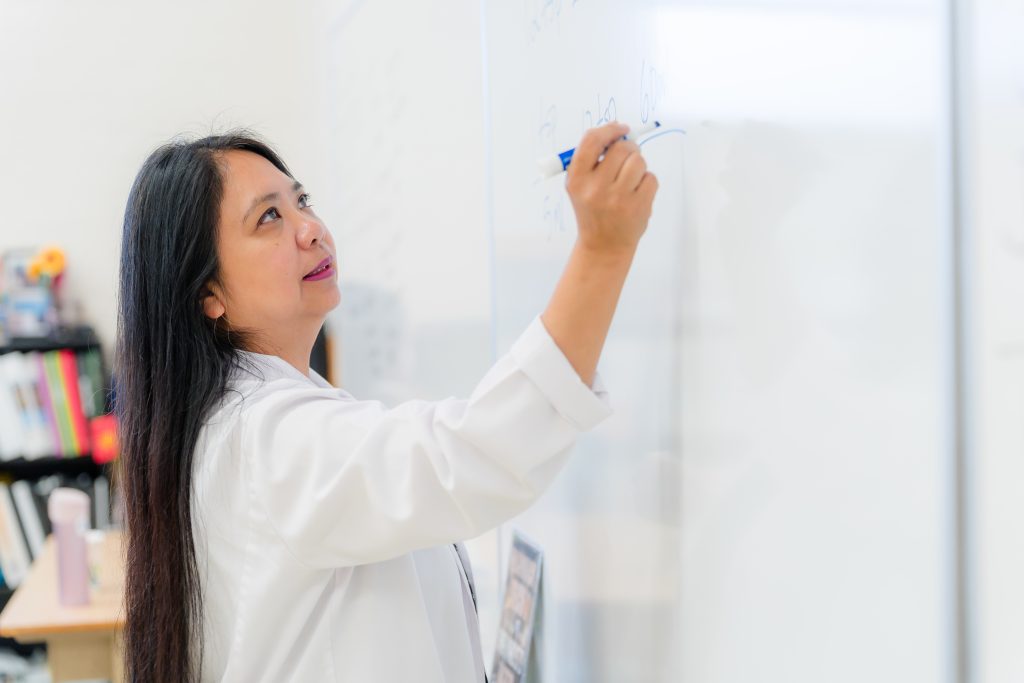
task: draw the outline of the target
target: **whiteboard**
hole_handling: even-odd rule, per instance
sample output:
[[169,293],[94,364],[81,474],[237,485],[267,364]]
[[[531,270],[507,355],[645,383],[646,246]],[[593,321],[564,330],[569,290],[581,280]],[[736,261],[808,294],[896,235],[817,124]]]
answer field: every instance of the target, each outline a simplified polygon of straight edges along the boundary
[[[436,400],[449,396],[467,397],[495,359],[492,325],[490,238],[486,214],[484,135],[479,13],[476,0],[433,4],[404,0],[392,3],[324,0],[317,8],[317,84],[315,90],[324,94],[316,137],[324,142],[326,188],[310,188],[317,211],[336,239],[341,301],[327,321],[336,339],[334,377],[355,396],[395,404],[412,399]],[[473,565],[485,650],[493,648],[498,616],[500,556],[496,532],[467,543]]]
[[617,412],[581,440],[568,467],[534,507],[494,536],[470,544],[480,589],[485,660],[491,661],[503,550],[516,527],[545,547],[543,662],[546,681],[942,681],[953,664],[954,641],[951,251],[948,204],[945,5],[937,0],[764,0],[704,2],[534,0],[323,2],[321,8],[326,191],[313,194],[338,243],[342,302],[330,321],[341,337],[338,376],[355,395],[387,400],[463,395],[546,304],[572,243],[576,224],[559,179],[535,183],[537,156],[574,146],[585,128],[612,117],[634,124],[655,117],[683,130],[646,142],[643,152],[662,185],[599,366]]
[[535,183],[537,157],[572,147],[586,128],[612,118],[636,124],[654,117],[686,132],[650,141],[643,150],[662,187],[599,365],[617,414],[579,442],[578,452],[550,492],[514,523],[545,547],[545,681],[939,681],[952,662],[951,431],[950,247],[945,198],[944,6],[937,2],[650,2],[491,0],[484,3],[497,347],[506,349],[532,314],[543,308],[571,248],[576,228],[561,179]]

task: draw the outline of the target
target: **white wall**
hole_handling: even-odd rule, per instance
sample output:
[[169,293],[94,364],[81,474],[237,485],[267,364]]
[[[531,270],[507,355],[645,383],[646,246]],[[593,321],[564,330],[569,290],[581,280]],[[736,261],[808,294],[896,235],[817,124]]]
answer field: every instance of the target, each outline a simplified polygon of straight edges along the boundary
[[315,122],[322,107],[314,58],[316,30],[311,2],[182,2],[154,4],[109,0],[91,2],[8,0],[0,4],[0,126],[4,164],[0,168],[0,249],[54,242],[63,246],[69,261],[64,284],[66,294],[82,299],[84,319],[98,330],[109,364],[115,336],[117,275],[124,204],[135,174],[151,150],[177,133],[205,133],[236,125],[250,126],[276,146],[295,173],[315,195],[324,191]]
[[965,164],[964,220],[966,249],[962,258],[966,281],[967,469],[966,491],[969,504],[968,561],[971,602],[972,673],[978,683],[998,683],[1024,680],[1024,498],[1024,292],[1024,44],[1020,39],[1024,24],[1024,5],[1018,0],[975,0],[963,3],[965,23],[963,129]]

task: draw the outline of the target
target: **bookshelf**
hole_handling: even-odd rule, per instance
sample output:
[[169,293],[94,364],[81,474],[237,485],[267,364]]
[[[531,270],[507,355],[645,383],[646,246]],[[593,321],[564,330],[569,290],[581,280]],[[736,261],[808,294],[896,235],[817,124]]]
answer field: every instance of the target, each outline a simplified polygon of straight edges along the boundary
[[[31,457],[6,453],[0,460],[0,480],[8,485],[23,481],[35,486],[39,481],[56,475],[63,486],[75,481],[81,486],[85,481],[94,483],[100,475],[111,481],[111,463],[101,464],[94,461],[91,449],[83,449],[78,455],[61,455],[59,451],[36,453]],[[91,391],[99,397],[92,399],[91,412],[108,413],[111,405],[111,390],[110,375],[103,360],[101,344],[94,330],[89,326],[61,327],[47,337],[0,338],[0,358],[12,353],[26,354],[71,351],[80,360],[85,352],[94,352],[93,357],[98,364],[99,387],[93,386]],[[0,646],[25,657],[40,649],[41,645],[20,643],[10,638],[0,638]],[[18,587],[12,588],[5,581],[0,586],[0,611],[4,608]],[[18,509],[16,513],[21,521],[22,510]],[[9,386],[1,385],[2,390],[9,390]],[[41,517],[45,513],[41,509],[38,513]],[[94,524],[97,517],[94,510]]]

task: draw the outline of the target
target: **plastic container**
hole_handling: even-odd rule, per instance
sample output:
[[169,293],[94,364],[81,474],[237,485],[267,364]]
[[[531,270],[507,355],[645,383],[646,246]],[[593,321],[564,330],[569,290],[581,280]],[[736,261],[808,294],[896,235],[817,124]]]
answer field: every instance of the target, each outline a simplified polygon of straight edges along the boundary
[[88,495],[78,489],[68,488],[57,488],[50,495],[48,502],[48,511],[56,544],[58,571],[59,602],[66,606],[84,605],[90,603],[90,587],[86,534],[89,528],[89,518],[90,502]]
[[102,589],[104,583],[107,579],[103,572],[103,550],[106,534],[106,530],[91,529],[86,532],[87,556],[89,568],[90,585],[94,595],[96,590]]

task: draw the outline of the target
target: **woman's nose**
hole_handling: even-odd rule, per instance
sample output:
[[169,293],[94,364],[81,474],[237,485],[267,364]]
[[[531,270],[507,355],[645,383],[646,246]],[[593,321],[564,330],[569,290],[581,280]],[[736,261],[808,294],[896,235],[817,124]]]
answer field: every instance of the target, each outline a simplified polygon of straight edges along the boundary
[[304,216],[297,232],[297,237],[300,243],[300,246],[309,247],[318,241],[322,241],[325,228],[319,221]]

